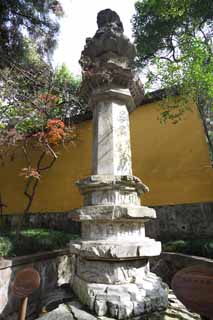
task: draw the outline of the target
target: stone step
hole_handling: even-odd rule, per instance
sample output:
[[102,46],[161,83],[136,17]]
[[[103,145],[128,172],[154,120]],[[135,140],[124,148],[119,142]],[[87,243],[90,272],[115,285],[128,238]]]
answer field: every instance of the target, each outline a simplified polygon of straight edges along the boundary
[[[39,317],[37,320],[116,320],[111,318],[105,317],[97,317],[89,313],[81,304],[76,301],[73,301],[68,303],[59,305],[60,306],[56,309]],[[169,305],[166,311],[158,312],[151,314],[143,316],[135,317],[128,320],[199,320],[201,319],[199,315],[191,312],[185,308],[183,304],[176,298],[176,297],[171,290],[169,293]]]

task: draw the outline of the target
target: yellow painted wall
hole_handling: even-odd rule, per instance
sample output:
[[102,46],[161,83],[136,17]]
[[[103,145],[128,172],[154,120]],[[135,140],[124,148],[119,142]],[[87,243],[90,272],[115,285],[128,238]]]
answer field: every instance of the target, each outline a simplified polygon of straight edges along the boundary
[[[130,116],[133,163],[133,173],[142,179],[150,188],[150,193],[143,197],[143,203],[147,205],[158,205],[188,203],[213,201],[213,170],[210,164],[207,145],[205,139],[201,120],[195,105],[191,104],[192,112],[187,112],[184,119],[176,124],[161,125],[159,121],[159,103],[151,103],[137,108]],[[43,175],[37,191],[32,211],[39,212],[67,211],[82,205],[82,199],[74,182],[90,174],[91,162],[92,128],[92,121],[85,121],[78,126],[80,140],[75,147],[71,148],[67,151],[62,149],[59,157],[54,166]],[[16,157],[15,162],[8,162],[5,166],[0,168],[0,190],[3,201],[8,206],[5,212],[10,213],[18,213],[23,211],[26,199],[23,193],[25,179],[19,176],[20,169],[26,166],[21,155]],[[32,153],[32,157],[37,156]]]

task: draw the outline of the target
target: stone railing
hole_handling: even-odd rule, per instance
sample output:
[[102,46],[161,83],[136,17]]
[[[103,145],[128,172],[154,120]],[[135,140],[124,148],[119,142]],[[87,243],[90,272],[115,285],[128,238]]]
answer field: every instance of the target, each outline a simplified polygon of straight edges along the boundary
[[12,258],[0,258],[0,320],[17,319],[17,314],[19,306],[19,300],[11,293],[11,286],[15,276],[16,272],[29,266],[34,268],[39,272],[41,279],[41,283],[40,287],[29,299],[27,319],[34,319],[36,314],[41,309],[42,301],[46,300],[46,296],[54,290],[54,289],[71,282],[72,268],[73,264],[72,261],[72,257],[67,249],[59,250],[24,256]]
[[205,267],[211,267],[213,271],[213,260],[202,257],[196,256],[192,256],[179,253],[167,252],[162,252],[160,256],[152,258],[151,259],[150,263],[151,267],[151,271],[155,273],[162,278],[164,282],[166,282],[169,286],[171,285],[171,281],[175,274],[180,270],[187,267],[191,266],[195,266],[199,265]]
[[[40,289],[31,296],[29,300],[28,315],[27,319],[34,319],[46,300],[53,294],[55,289],[72,282],[73,268],[74,264],[73,257],[67,249],[31,255],[7,259],[0,258],[0,320],[9,320],[17,320],[18,305],[19,301],[11,294],[11,286],[16,272],[28,266],[34,267],[39,273],[41,277],[41,284]],[[213,260],[200,257],[185,255],[183,254],[162,252],[159,257],[151,258],[151,270],[162,278],[166,283],[170,285],[172,279],[176,272],[185,267],[196,265],[209,266],[213,268]]]

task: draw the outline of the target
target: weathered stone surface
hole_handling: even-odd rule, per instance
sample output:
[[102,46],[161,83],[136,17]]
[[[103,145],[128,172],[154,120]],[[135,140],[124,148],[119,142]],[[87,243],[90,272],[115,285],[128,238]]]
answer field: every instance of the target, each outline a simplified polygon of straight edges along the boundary
[[96,320],[97,318],[91,314],[84,310],[83,306],[78,302],[76,301],[72,301],[68,303],[67,302],[67,306],[73,316],[75,320]]
[[135,242],[134,240],[126,242],[124,241],[106,241],[102,240],[98,241],[88,241],[74,242],[70,242],[70,249],[71,253],[76,254],[89,259],[99,259],[97,260],[106,259],[119,259],[140,258],[154,256],[158,256],[161,251],[161,243],[149,238],[145,238],[140,242]]
[[[165,311],[157,312],[152,313],[142,317],[143,318],[139,317],[131,320],[199,320],[201,319],[199,315],[191,312],[179,301],[173,293],[174,292],[170,291],[168,297],[168,307]],[[104,320],[106,319],[102,319],[100,320]]]
[[82,221],[82,240],[90,240],[94,241],[95,240],[124,241],[130,241],[134,240],[140,242],[145,236],[145,229],[143,221],[135,221],[130,223],[129,221],[114,221],[107,222],[101,221]]
[[151,270],[159,276],[170,286],[171,286],[171,281],[175,274],[180,270],[187,267],[192,266],[199,265],[204,267],[211,268],[212,268],[213,271],[213,260],[201,257],[196,256],[192,256],[178,253],[166,252],[162,252],[160,256],[154,258],[153,256],[150,260],[150,262]]
[[105,35],[106,31],[107,30],[108,30],[114,33],[118,33],[119,34],[124,32],[123,25],[120,19],[120,18],[116,12],[109,9],[105,9],[107,10],[102,10],[102,11],[98,13],[97,20],[98,30],[96,33],[96,37],[101,34],[104,33]]
[[129,115],[125,103],[110,101],[107,93],[106,102],[101,96],[101,102],[96,104],[93,114],[94,131],[93,148],[93,160],[92,162],[93,166],[92,170],[93,174],[102,175],[132,175],[130,142],[129,127]]
[[141,220],[145,222],[145,221],[150,219],[154,219],[156,215],[154,209],[148,207],[142,206],[120,206],[116,205],[112,206],[105,205],[99,205],[95,206],[88,206],[77,209],[73,211],[73,219],[81,221],[92,220],[115,220],[119,219],[124,221],[141,219]]
[[44,316],[39,317],[39,320],[75,320],[75,319],[72,314],[69,310],[67,306],[63,304],[60,304],[58,308],[48,313],[43,315]]
[[[133,68],[134,60],[136,53],[134,45],[130,43],[129,39],[123,35],[123,31],[122,24],[118,15],[110,9],[100,12],[98,18],[98,30],[93,38],[87,38],[85,47],[82,53],[80,61],[83,71],[83,80],[81,88],[81,94],[85,100],[89,100],[91,97],[91,93],[98,88],[112,89],[114,87],[119,88],[130,89],[135,102],[138,102],[143,97],[143,87]],[[101,19],[102,23],[99,25],[99,17],[103,17]]]
[[138,191],[128,191],[116,190],[110,189],[112,190],[100,190],[89,192],[84,194],[84,204],[85,206],[96,205],[128,205],[139,206],[140,204],[140,198],[137,192]]
[[[102,102],[106,102],[106,104],[114,104],[116,107],[116,109],[119,109],[119,105],[121,105],[125,106],[125,110],[128,110],[129,113],[135,109],[135,103],[132,97],[131,93],[129,89],[124,89],[120,87],[115,86],[110,88],[107,86],[103,85],[101,86],[93,89],[89,102],[93,109],[93,113],[95,114],[95,109],[96,107],[98,111],[104,103]],[[128,118],[127,120],[127,124],[129,122]]]
[[145,278],[149,271],[148,259],[135,260],[131,261],[119,261],[115,262],[86,260],[78,257],[76,267],[76,275],[82,279],[88,282],[93,283],[118,284],[133,283],[140,283]]
[[65,283],[71,283],[73,268],[73,259],[68,250],[58,250],[56,251],[43,253],[27,256],[4,259],[0,258],[0,319],[3,320],[16,320],[19,307],[19,299],[14,296],[11,289],[12,283],[17,272],[29,266],[35,268],[39,272],[41,279],[41,284],[39,289],[34,293],[30,297],[28,305],[27,314],[29,320],[31,315],[34,318],[41,306],[42,299],[46,297],[48,292]]
[[149,273],[143,281],[139,284],[132,283],[130,284],[117,285],[88,283],[76,276],[74,277],[73,286],[74,290],[80,298],[81,301],[99,316],[108,315],[117,319],[124,319],[128,317],[138,316],[151,311],[161,310],[167,307],[167,295],[166,288],[158,277],[153,274]]
[[57,269],[56,271],[58,276],[57,285],[60,286],[64,284],[70,283],[73,275],[74,274],[75,256],[63,255],[65,256],[59,256],[57,260]]
[[213,203],[194,203],[190,204],[185,204],[171,205],[159,206],[155,207],[157,215],[157,219],[154,221],[149,221],[146,225],[147,235],[153,238],[161,240],[167,240],[169,241],[178,239],[185,239],[212,238],[213,230]]
[[[70,251],[77,256],[75,273],[72,284],[74,291],[82,303],[86,305],[93,312],[100,316],[108,314],[118,319],[124,319],[165,308],[167,304],[167,295],[165,287],[159,279],[149,272],[148,261],[147,257],[159,255],[161,251],[161,243],[145,237],[144,224],[146,220],[155,218],[155,210],[140,206],[140,195],[149,189],[136,177],[132,176],[132,170],[129,125],[129,112],[134,109],[138,93],[141,94],[140,80],[135,75],[133,67],[136,52],[134,46],[123,34],[123,28],[119,16],[108,8],[98,14],[98,30],[92,39],[88,39],[80,60],[83,71],[81,91],[82,96],[87,100],[94,113],[93,162],[92,175],[78,182],[79,189],[84,198],[84,207],[73,211],[73,218],[82,222],[82,241],[70,243]],[[133,90],[136,82],[137,91]]]
[[74,296],[74,295],[71,289],[69,288],[67,283],[67,286],[63,287],[58,287],[54,289],[54,288],[50,290],[43,292],[43,294],[41,295],[40,309],[42,313],[45,313],[53,310],[57,308],[60,304],[71,301],[73,300]]
[[109,174],[111,175],[92,175],[76,182],[82,194],[84,195],[88,192],[97,191],[116,190],[126,192],[134,192],[136,191],[140,196],[143,192],[144,193],[149,191],[149,188],[137,177],[130,175],[116,175],[116,176]]
[[[169,291],[168,300],[168,308],[165,310],[156,312],[152,312],[146,315],[146,314],[129,318],[129,320],[173,320],[177,319],[186,320],[200,320],[200,316],[187,310],[181,302],[175,296],[172,291]],[[73,300],[73,302],[66,304],[67,308],[70,312],[70,316],[74,315],[76,320],[116,320],[114,319],[110,317],[106,316],[93,316],[92,314],[85,310],[85,308],[77,302]],[[55,318],[55,314],[56,313],[52,312],[43,316],[38,319],[41,320],[63,320],[62,314],[57,318]],[[143,308],[142,311],[143,313]]]

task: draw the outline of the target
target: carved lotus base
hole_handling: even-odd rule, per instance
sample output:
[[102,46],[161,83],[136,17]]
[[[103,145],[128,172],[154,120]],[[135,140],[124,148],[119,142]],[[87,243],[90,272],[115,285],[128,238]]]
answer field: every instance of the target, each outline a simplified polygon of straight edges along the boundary
[[126,318],[138,316],[152,312],[159,311],[167,308],[168,303],[167,292],[167,287],[156,275],[149,273],[141,281],[141,283],[115,284],[105,284],[89,283],[75,275],[73,281],[72,287],[82,304],[88,307],[91,311],[99,316],[106,316],[118,319],[126,319]]

